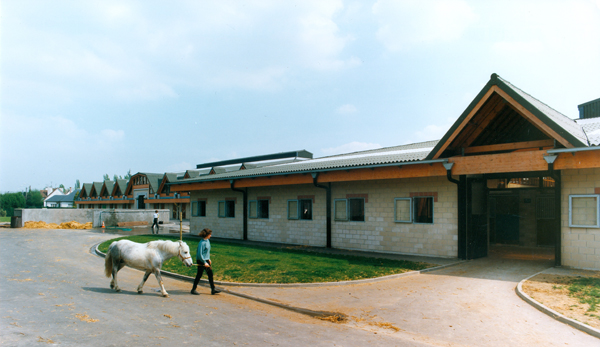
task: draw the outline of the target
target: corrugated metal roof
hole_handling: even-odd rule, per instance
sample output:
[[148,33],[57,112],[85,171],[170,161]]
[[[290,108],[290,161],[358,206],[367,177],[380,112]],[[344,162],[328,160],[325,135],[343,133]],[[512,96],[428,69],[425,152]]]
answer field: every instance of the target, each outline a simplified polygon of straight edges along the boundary
[[530,95],[499,76],[496,77],[511,88],[518,94],[559,126],[584,144],[588,144],[587,138],[582,128],[572,119],[555,110],[549,106]]
[[577,124],[581,126],[586,135],[591,146],[596,146],[600,145],[600,118],[590,118],[586,119],[576,119]]
[[289,163],[275,163],[274,165],[252,168],[203,176],[193,179],[189,179],[179,180],[178,183],[182,183],[197,182],[207,180],[230,179],[244,177],[260,176],[278,174],[297,173],[330,169],[342,169],[346,167],[356,167],[399,163],[423,160],[436,145],[437,141],[428,141],[420,143],[371,150],[339,155],[296,161]]

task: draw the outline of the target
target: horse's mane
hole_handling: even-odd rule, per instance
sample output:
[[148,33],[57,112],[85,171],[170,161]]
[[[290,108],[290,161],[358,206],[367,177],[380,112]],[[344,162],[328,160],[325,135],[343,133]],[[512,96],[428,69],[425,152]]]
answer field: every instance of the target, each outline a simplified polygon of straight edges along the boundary
[[179,242],[175,242],[167,240],[159,240],[155,241],[152,241],[147,243],[147,248],[152,249],[158,249],[164,252],[169,252],[167,253],[175,254],[179,252]]

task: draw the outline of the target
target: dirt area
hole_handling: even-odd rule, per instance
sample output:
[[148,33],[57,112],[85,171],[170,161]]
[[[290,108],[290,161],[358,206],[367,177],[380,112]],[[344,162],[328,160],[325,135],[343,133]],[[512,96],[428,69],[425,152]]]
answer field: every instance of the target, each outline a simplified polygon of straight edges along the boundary
[[46,223],[42,221],[34,222],[36,221],[26,221],[23,227],[30,229],[92,229],[92,221],[84,224],[79,223],[75,221],[65,222],[60,224],[52,223]]
[[540,274],[523,283],[523,291],[535,300],[567,317],[583,323],[600,330],[600,308],[595,311],[588,311],[590,305],[586,303],[581,303],[577,298],[570,296],[568,288],[570,283],[575,279],[582,277],[591,277],[600,278],[600,272],[590,271],[577,271],[577,274],[571,276],[548,274]]

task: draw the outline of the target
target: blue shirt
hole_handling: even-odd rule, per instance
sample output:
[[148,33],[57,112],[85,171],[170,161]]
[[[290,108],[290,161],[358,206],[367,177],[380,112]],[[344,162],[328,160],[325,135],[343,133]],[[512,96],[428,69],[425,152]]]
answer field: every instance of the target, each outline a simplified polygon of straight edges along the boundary
[[202,239],[199,243],[198,246],[197,250],[196,259],[205,263],[209,260],[210,260],[210,248],[211,248],[209,240]]

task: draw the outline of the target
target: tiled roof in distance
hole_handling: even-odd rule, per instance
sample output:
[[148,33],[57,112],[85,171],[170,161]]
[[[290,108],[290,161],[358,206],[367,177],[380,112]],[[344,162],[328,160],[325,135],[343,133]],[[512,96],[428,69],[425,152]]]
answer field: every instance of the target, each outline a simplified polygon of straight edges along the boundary
[[583,130],[587,136],[589,142],[591,146],[596,146],[600,145],[600,118],[588,118],[586,119],[579,119],[575,120],[583,129]]

